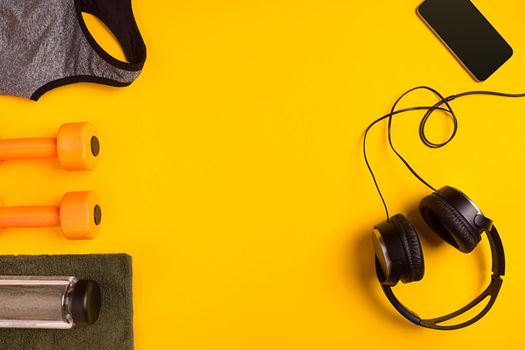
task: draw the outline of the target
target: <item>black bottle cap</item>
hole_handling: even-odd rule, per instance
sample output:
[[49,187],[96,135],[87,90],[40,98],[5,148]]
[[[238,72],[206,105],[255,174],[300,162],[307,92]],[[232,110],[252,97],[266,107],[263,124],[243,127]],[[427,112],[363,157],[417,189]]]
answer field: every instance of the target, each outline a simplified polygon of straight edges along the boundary
[[73,322],[77,325],[91,325],[95,323],[99,316],[101,305],[101,291],[97,282],[90,280],[79,280],[75,285],[70,297],[71,307],[71,313],[73,318]]

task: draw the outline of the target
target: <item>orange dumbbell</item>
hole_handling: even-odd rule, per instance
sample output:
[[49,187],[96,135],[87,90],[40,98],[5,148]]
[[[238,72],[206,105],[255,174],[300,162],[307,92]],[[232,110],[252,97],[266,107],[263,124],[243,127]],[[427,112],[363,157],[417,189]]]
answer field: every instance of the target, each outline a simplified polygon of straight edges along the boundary
[[67,170],[91,170],[97,165],[100,148],[99,140],[96,134],[95,128],[89,123],[70,123],[64,125],[59,129],[56,139],[50,138],[25,138],[4,140],[0,140],[0,160],[34,159],[57,158],[63,167]]
[[69,239],[75,240],[86,239],[93,239],[98,235],[102,214],[101,209],[97,195],[93,192],[71,192],[64,195],[59,206],[29,206],[7,207],[0,207],[0,228],[19,228],[42,227],[51,227],[60,226],[65,236]]

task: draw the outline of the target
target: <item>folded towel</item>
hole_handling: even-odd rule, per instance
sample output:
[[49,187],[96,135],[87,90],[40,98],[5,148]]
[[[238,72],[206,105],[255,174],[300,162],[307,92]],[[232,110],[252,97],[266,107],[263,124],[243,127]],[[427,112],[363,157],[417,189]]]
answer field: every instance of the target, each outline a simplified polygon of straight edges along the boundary
[[93,255],[23,256],[0,256],[0,275],[75,276],[82,279],[91,279],[96,281],[100,286],[102,294],[102,306],[98,321],[93,326],[77,327],[69,330],[11,329],[0,329],[0,349],[26,350],[126,350],[133,349],[133,319],[132,296],[132,270],[131,257],[124,254],[97,254]]

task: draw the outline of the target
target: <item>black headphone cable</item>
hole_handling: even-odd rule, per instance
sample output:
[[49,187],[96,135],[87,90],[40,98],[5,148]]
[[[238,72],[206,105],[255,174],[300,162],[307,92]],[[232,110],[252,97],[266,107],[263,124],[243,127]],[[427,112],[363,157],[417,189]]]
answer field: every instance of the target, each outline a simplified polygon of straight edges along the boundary
[[[424,145],[430,148],[440,148],[445,146],[453,140],[457,133],[458,129],[458,120],[450,102],[462,97],[477,95],[481,95],[512,98],[521,98],[525,97],[525,93],[516,94],[492,91],[475,90],[460,93],[446,97],[441,94],[436,90],[427,86],[418,86],[407,91],[400,96],[393,105],[389,113],[375,120],[366,128],[363,139],[363,152],[365,163],[374,183],[375,187],[384,207],[387,221],[391,221],[387,204],[376,177],[368,158],[366,146],[367,137],[370,130],[381,121],[388,119],[388,126],[387,131],[389,146],[396,155],[404,164],[411,173],[422,183],[433,191],[437,190],[420,176],[404,157],[398,152],[393,143],[392,138],[392,132],[393,116],[401,114],[416,111],[425,111],[419,126],[419,136]],[[425,132],[427,123],[429,119],[435,111],[442,111],[449,115],[453,124],[453,129],[451,135],[444,141],[439,143],[431,142]],[[429,91],[438,97],[438,102],[431,106],[419,106],[397,109],[397,107],[404,97],[418,90],[424,90]]]

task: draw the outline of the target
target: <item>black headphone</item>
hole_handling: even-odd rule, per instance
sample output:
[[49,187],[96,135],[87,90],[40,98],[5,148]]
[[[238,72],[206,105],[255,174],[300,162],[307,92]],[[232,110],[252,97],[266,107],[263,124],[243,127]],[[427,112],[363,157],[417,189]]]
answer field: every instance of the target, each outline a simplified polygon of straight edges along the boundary
[[[482,233],[486,232],[491,247],[492,259],[492,279],[490,285],[480,296],[463,308],[455,312],[445,316],[432,319],[422,319],[416,314],[401,304],[395,296],[391,288],[399,282],[408,283],[421,280],[424,275],[424,259],[419,239],[416,230],[409,220],[402,214],[395,215],[388,220],[374,227],[373,242],[375,255],[377,276],[384,292],[391,304],[408,320],[418,325],[429,328],[447,330],[463,328],[475,322],[484,316],[490,309],[494,303],[502,284],[501,276],[505,275],[505,263],[503,246],[498,233],[491,220],[485,216],[473,201],[462,192],[454,188],[446,186],[423,198],[420,203],[419,208],[421,215],[430,228],[442,239],[464,253],[471,253],[481,240]],[[438,324],[459,316],[477,305],[489,296],[489,302],[479,314],[470,320],[457,325],[449,326],[442,326]]]
[[[505,274],[505,262],[504,249],[498,232],[492,221],[484,215],[477,205],[460,190],[447,186],[437,190],[421,177],[394,147],[391,134],[393,116],[399,114],[412,111],[426,111],[419,128],[420,137],[425,145],[432,148],[440,148],[451,142],[457,132],[458,122],[449,102],[460,97],[472,95],[485,95],[509,97],[525,97],[525,94],[512,94],[483,91],[473,91],[445,97],[431,87],[421,86],[407,91],[395,103],[390,113],[374,121],[365,131],[363,142],[364,159],[385,209],[387,220],[375,226],[372,237],[375,256],[376,274],[384,293],[389,301],[400,314],[413,323],[420,326],[440,330],[453,330],[468,326],[478,321],[491,309],[502,286],[502,278]],[[424,261],[421,245],[415,228],[404,215],[398,214],[390,217],[387,205],[371,167],[366,152],[366,139],[371,127],[388,118],[388,139],[390,147],[414,176],[434,192],[423,198],[419,205],[419,210],[426,224],[442,239],[463,253],[471,253],[481,240],[482,234],[486,233],[491,248],[492,262],[492,276],[490,285],[474,300],[459,310],[441,317],[429,319],[423,319],[403,305],[395,296],[391,288],[399,282],[408,283],[421,280],[424,275]],[[454,128],[451,136],[444,143],[433,143],[425,136],[425,126],[432,113],[437,110],[447,113],[453,121]],[[428,90],[440,99],[433,106],[424,106],[396,109],[400,101],[408,94],[416,90]],[[486,306],[474,317],[467,321],[454,325],[439,325],[463,314],[489,297],[490,298]]]

